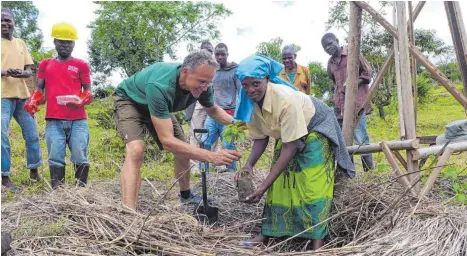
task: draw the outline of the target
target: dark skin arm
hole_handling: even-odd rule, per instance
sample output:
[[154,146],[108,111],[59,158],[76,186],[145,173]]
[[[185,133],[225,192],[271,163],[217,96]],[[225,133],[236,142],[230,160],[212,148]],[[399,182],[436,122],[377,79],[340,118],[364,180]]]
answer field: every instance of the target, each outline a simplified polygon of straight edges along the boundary
[[277,161],[273,166],[269,174],[263,182],[260,187],[259,187],[250,195],[246,199],[246,201],[252,203],[259,202],[263,195],[284,170],[297,151],[297,141],[291,141],[283,144],[281,153]]
[[[242,168],[243,170],[248,172],[251,175],[253,175],[253,168],[267,147],[269,141],[269,137],[267,137],[263,139],[255,139],[253,142],[251,153],[248,158],[245,164]],[[236,173],[235,178],[235,182],[238,178],[237,174],[239,173]]]
[[45,87],[45,79],[36,79],[35,86],[35,90],[39,91],[43,93],[43,91]]
[[[32,74],[32,72],[31,65],[26,65],[25,67],[24,65],[24,70],[11,68],[5,71],[2,71],[2,76],[7,76],[11,76],[17,78],[26,78],[31,76]],[[6,72],[6,74],[4,75],[4,72]]]

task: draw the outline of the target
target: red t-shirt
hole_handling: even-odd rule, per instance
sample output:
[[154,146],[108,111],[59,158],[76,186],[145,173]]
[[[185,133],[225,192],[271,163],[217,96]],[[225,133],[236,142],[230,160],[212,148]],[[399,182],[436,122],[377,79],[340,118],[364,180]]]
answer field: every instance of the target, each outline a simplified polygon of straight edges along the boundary
[[82,91],[82,84],[91,84],[89,64],[82,60],[73,58],[64,62],[60,62],[56,59],[46,59],[41,62],[37,74],[37,79],[45,79],[45,91],[47,104],[46,111],[46,118],[69,120],[77,120],[87,118],[84,106],[76,109],[72,109],[57,103],[57,96],[70,95],[79,95]]

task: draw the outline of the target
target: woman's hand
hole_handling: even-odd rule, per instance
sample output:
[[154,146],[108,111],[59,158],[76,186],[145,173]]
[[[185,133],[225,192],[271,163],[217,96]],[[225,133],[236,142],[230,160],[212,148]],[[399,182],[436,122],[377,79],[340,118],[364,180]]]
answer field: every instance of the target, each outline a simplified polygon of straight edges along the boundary
[[261,186],[253,192],[253,193],[246,197],[246,198],[245,202],[250,203],[256,203],[260,201],[262,197],[266,190]]

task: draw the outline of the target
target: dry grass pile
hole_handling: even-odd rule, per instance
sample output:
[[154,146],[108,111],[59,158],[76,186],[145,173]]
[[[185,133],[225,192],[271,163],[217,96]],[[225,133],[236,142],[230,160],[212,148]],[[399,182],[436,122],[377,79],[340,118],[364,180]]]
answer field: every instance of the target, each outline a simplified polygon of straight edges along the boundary
[[[2,231],[10,231],[14,238],[12,254],[104,255],[130,255],[145,254],[168,255],[230,255],[285,254],[290,255],[309,254],[310,245],[308,241],[293,239],[276,240],[266,247],[251,250],[242,248],[242,241],[249,238],[251,233],[258,233],[260,229],[262,204],[252,205],[239,203],[231,174],[210,174],[210,194],[215,195],[216,206],[220,208],[219,223],[213,227],[200,224],[191,216],[193,207],[179,205],[175,189],[169,192],[168,197],[161,200],[169,186],[144,182],[138,214],[121,207],[118,181],[100,183],[84,189],[68,187],[33,197],[19,196],[15,202],[2,205]],[[403,189],[388,177],[376,176],[367,178],[368,182],[361,180],[347,180],[336,184],[336,195],[330,222],[330,238],[325,248],[314,253],[321,255],[466,255],[467,245],[467,211],[466,207],[445,205],[439,200],[429,199],[418,204],[416,199],[402,195]]]

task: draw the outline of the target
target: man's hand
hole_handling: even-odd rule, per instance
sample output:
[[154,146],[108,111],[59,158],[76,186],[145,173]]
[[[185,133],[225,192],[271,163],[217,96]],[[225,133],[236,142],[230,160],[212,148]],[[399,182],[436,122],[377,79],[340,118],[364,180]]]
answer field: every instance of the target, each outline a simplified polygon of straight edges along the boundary
[[233,150],[227,150],[223,149],[221,150],[216,152],[212,152],[213,156],[210,161],[210,162],[215,164],[218,165],[229,165],[233,162],[239,160],[241,157],[241,153],[238,152]]
[[260,201],[262,197],[266,190],[261,187],[260,187],[253,192],[253,193],[246,197],[246,198],[245,202],[250,203],[256,203]]
[[80,102],[68,102],[66,105],[68,108],[75,109],[83,107],[83,106],[91,103],[92,101],[92,93],[89,91],[91,90],[84,90],[78,97],[80,98]]
[[7,70],[7,75],[10,76],[15,77],[17,78],[22,77],[23,73],[23,70],[19,69],[11,68]]

